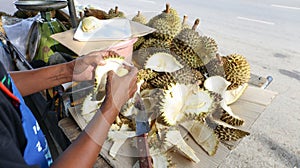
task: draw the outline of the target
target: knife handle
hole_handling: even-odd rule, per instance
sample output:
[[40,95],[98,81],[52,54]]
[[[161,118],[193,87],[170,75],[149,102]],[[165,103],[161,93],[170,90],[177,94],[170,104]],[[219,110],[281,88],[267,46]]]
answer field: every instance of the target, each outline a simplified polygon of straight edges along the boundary
[[137,136],[137,143],[139,158],[139,162],[140,168],[152,168],[152,162],[149,150],[149,148],[147,140],[147,134],[144,134]]

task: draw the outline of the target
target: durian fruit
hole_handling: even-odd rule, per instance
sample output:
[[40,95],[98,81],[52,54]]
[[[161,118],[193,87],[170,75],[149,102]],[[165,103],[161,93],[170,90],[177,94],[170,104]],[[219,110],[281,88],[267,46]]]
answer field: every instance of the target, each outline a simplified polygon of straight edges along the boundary
[[150,19],[148,23],[147,24],[148,26],[156,29],[156,30],[152,35],[157,38],[165,40],[171,40],[180,32],[181,28],[181,20],[178,16],[176,11],[176,14],[174,11],[176,10],[171,10],[169,4],[167,4],[166,7],[166,9],[160,14]]
[[222,58],[225,74],[225,79],[232,83],[228,86],[228,88],[229,90],[234,89],[245,83],[247,83],[250,79],[250,65],[244,56],[243,56],[239,54],[231,54],[227,56]]
[[171,50],[174,54],[174,55],[179,57],[185,61],[187,65],[192,68],[196,68],[200,67],[204,65],[200,57],[198,50],[201,40],[199,33],[195,30],[200,21],[201,20],[197,19],[194,24],[193,29],[190,29],[186,28],[180,31],[181,32],[177,35],[176,35],[171,44]]
[[147,23],[147,19],[144,15],[143,16],[139,10],[137,14],[137,15],[132,18],[132,21],[134,21],[145,25]]
[[94,16],[95,17],[98,19],[108,19],[108,15],[105,11],[98,9],[89,8],[85,8],[84,11],[84,17]]
[[201,39],[200,48],[198,48],[198,52],[202,62],[203,62],[204,65],[208,64],[210,61],[214,59],[218,50],[218,47],[216,42],[213,38],[206,36],[202,36],[200,37]]
[[115,9],[113,9],[111,8],[108,13],[108,18],[115,18],[116,17],[125,18],[125,16],[124,12],[120,11],[119,12],[118,6],[115,6]]
[[91,32],[96,29],[100,27],[101,27],[101,21],[95,17],[94,16],[91,16],[83,18],[81,25],[81,28],[83,32]]
[[180,123],[180,125],[184,127],[189,133],[193,138],[198,145],[199,145],[211,156],[215,155],[216,152],[218,148],[219,142],[219,141],[213,129],[209,128],[204,122],[202,122],[195,120],[191,120],[193,121],[187,121],[183,123]]

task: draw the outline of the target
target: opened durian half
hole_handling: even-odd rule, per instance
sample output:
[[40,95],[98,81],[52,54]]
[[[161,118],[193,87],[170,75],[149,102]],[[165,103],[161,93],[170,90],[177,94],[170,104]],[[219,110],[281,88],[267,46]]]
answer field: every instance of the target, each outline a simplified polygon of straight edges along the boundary
[[119,56],[117,53],[110,51],[107,56],[103,57],[106,63],[105,65],[101,66],[97,66],[96,70],[95,71],[95,77],[94,88],[92,92],[87,96],[83,102],[82,107],[81,114],[87,114],[96,110],[100,107],[101,103],[104,99],[106,94],[105,87],[106,87],[107,73],[112,70],[113,71],[118,75],[121,76],[128,74],[128,70],[123,67],[124,57]]

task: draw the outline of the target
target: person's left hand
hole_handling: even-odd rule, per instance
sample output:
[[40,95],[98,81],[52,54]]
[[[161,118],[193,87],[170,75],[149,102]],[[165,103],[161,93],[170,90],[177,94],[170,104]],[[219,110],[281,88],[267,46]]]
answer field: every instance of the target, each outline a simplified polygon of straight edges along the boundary
[[82,81],[91,80],[94,78],[94,74],[95,70],[98,65],[105,65],[105,60],[104,62],[103,56],[108,55],[110,51],[95,51],[83,56],[82,56],[71,62],[72,70],[73,68],[72,80],[75,81]]

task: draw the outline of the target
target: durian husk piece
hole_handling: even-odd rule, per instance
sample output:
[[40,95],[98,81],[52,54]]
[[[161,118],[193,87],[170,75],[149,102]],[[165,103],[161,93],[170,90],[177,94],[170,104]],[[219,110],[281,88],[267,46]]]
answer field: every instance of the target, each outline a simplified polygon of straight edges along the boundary
[[184,140],[180,132],[181,131],[175,130],[168,130],[166,133],[165,144],[168,146],[173,146],[173,145],[186,157],[190,160],[196,163],[199,163],[200,161],[198,157],[196,156],[195,152]]
[[224,143],[231,141],[236,141],[246,136],[250,135],[250,133],[246,131],[239,129],[221,121],[215,120],[210,116],[208,116],[205,121],[209,127],[213,129],[216,135],[221,142],[226,142]]
[[250,79],[250,65],[244,56],[239,54],[230,54],[230,55],[223,57],[222,58],[225,74],[225,79],[232,83],[228,86],[229,91],[230,90],[237,88],[241,85],[248,82]]
[[143,16],[139,10],[137,14],[137,15],[132,18],[132,21],[134,21],[145,25],[147,23],[147,19],[144,15]]
[[217,151],[219,143],[219,141],[217,137],[214,132],[214,130],[210,128],[203,122],[195,120],[190,120],[192,121],[186,121],[179,124],[182,126],[186,129],[193,138],[197,144],[201,146],[207,153],[207,154],[211,156],[215,155],[216,151]]
[[166,89],[171,83],[188,84],[201,84],[204,80],[204,78],[201,73],[198,73],[198,71],[186,67],[178,70],[174,72],[168,73],[163,73],[150,81],[150,82],[154,87]]
[[235,102],[241,97],[248,87],[249,84],[247,83],[243,83],[245,84],[242,84],[236,88],[235,89],[227,90],[225,91],[224,96],[223,95],[225,101],[227,105],[233,104]]
[[146,57],[146,59],[144,61],[143,69],[151,69],[157,72],[173,72],[178,70],[184,67],[184,65],[177,59],[167,50],[163,49],[149,48],[148,50],[147,48],[148,54],[144,53],[148,56],[139,55],[142,57],[140,58]]

